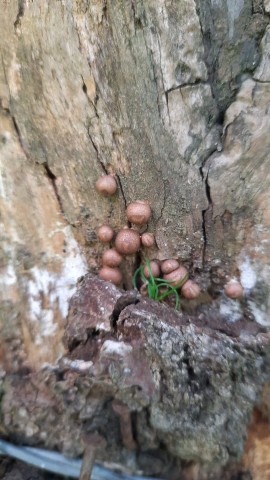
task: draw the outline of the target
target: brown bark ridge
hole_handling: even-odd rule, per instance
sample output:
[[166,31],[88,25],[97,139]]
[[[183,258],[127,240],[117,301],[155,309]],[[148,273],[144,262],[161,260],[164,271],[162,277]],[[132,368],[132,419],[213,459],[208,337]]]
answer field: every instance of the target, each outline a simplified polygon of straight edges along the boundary
[[[0,94],[0,238],[1,300],[0,309],[2,402],[1,407],[1,430],[18,441],[60,449],[72,455],[82,454],[81,435],[85,430],[105,435],[107,446],[99,461],[131,471],[171,478],[174,472],[189,468],[192,476],[209,475],[241,456],[250,413],[268,376],[270,248],[269,181],[269,128],[270,70],[269,1],[135,0],[72,0],[50,1],[2,0],[0,22],[1,35]],[[97,228],[105,223],[117,230],[125,225],[125,205],[135,200],[150,200],[152,215],[147,230],[155,234],[156,246],[125,262],[123,269],[126,293],[96,279],[103,247],[97,240]],[[144,259],[178,258],[204,291],[198,302],[183,304],[183,314],[141,298],[130,289],[134,266]],[[118,194],[108,199],[95,191],[95,181],[104,173],[115,173],[118,184]],[[240,280],[245,294],[241,301],[226,299],[222,288],[231,278]],[[115,410],[122,401],[123,419]],[[77,287],[77,279],[88,274]]]

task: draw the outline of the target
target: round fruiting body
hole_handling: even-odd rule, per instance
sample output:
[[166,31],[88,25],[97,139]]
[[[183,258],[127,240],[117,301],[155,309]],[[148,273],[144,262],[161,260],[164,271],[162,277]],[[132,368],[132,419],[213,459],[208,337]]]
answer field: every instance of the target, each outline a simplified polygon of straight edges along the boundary
[[[154,277],[158,277],[160,274],[160,267],[158,262],[154,261],[150,261],[150,267],[152,274]],[[149,267],[146,265],[144,268],[143,272],[146,278],[150,278],[150,274]]]
[[111,267],[118,267],[121,263],[123,259],[122,255],[119,254],[116,249],[112,248],[113,249],[109,249],[103,252],[102,259],[102,264]]
[[181,289],[181,293],[185,298],[189,300],[196,299],[199,295],[201,291],[201,290],[198,284],[191,280],[187,280]]
[[142,225],[147,224],[151,216],[151,210],[150,206],[147,202],[141,201],[137,201],[128,205],[127,209],[126,210],[127,219],[132,223],[138,225]]
[[179,266],[178,268],[171,272],[167,274],[163,275],[164,280],[170,281],[170,283],[172,286],[176,286],[181,282],[182,282],[187,275],[188,273],[187,269],[183,266]]
[[110,196],[114,194],[116,192],[117,188],[117,183],[114,176],[112,175],[104,175],[98,179],[95,185],[96,185],[96,190],[101,194],[106,196]]
[[149,248],[153,246],[154,246],[155,242],[154,234],[146,232],[141,235],[141,242],[143,246]]
[[140,294],[145,297],[149,294],[148,293],[147,285],[145,282],[140,288]]
[[121,283],[122,279],[122,275],[119,269],[117,268],[112,268],[108,266],[104,266],[99,272],[99,276],[102,280],[110,282],[116,285],[118,285]]
[[163,261],[161,265],[161,270],[164,275],[165,273],[165,275],[170,273],[177,269],[180,265],[178,261],[174,259],[168,259],[164,261]]
[[97,234],[99,239],[102,243],[110,243],[112,240],[114,235],[114,231],[113,230],[110,226],[106,225],[101,225],[103,226],[99,227]]
[[226,286],[225,284],[224,291],[225,293],[229,298],[234,299],[240,298],[243,296],[244,292],[244,290],[242,286],[239,282],[235,281],[230,281]]
[[117,251],[121,254],[126,255],[131,255],[137,252],[140,248],[140,236],[138,232],[132,229],[131,229],[126,228],[119,231],[116,236],[115,243],[115,247]]

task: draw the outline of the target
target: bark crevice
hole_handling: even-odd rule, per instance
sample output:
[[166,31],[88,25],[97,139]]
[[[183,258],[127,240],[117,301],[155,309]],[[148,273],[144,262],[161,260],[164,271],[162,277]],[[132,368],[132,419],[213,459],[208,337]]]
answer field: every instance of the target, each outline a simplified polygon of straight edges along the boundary
[[13,116],[9,109],[8,112],[10,115],[18,140],[18,141],[25,156],[28,160],[30,160],[30,156],[25,146],[25,144],[22,137],[21,132],[19,128],[18,124],[14,115]]
[[[124,192],[124,188],[123,188],[120,176],[116,174],[116,179],[117,177],[119,188],[121,193],[121,197],[122,196],[125,208],[127,207],[127,200]],[[129,226],[131,226],[129,222],[128,221]]]
[[14,26],[15,32],[16,34],[17,29],[20,25],[22,17],[24,16],[26,4],[26,0],[18,0],[18,11],[15,22],[14,21]]
[[47,177],[50,181],[54,191],[61,213],[66,220],[66,216],[65,214],[63,205],[61,197],[58,191],[57,184],[57,178],[52,171],[49,166],[47,162],[44,166],[45,172]]
[[[55,197],[59,206],[60,211],[64,218],[66,219],[66,215],[65,214],[61,197],[58,191],[57,184],[56,179],[57,181],[57,178],[52,171],[49,166],[48,162],[44,162],[46,163],[40,164],[43,166],[45,174],[49,180],[53,188],[55,195]],[[24,154],[28,161],[32,161],[32,160],[25,146],[21,132],[17,122],[15,116],[14,117],[8,109],[8,112],[11,118],[18,140],[19,143]],[[38,165],[41,165],[37,162],[34,162]]]
[[208,203],[208,207],[206,209],[202,210],[202,225],[203,241],[202,260],[202,264],[203,268],[205,267],[206,263],[206,257],[208,242],[207,230],[209,223],[209,214],[212,219],[212,217],[213,205],[210,190],[210,186],[208,180],[208,172],[205,177],[204,179],[204,177],[202,169],[200,169],[205,185],[205,190]]
[[106,168],[106,166],[102,160],[100,155],[99,150],[90,132],[90,128],[88,128],[88,135],[91,143],[96,153],[96,157],[100,166],[102,169],[105,175],[109,173]]
[[171,92],[178,90],[181,90],[182,88],[199,85],[209,85],[209,82],[207,81],[203,81],[202,79],[198,78],[193,82],[189,82],[183,83],[174,87],[171,88],[165,91],[165,95],[166,93],[167,95]]
[[[231,103],[235,100],[237,92],[239,88],[239,78],[243,73],[248,72],[252,74],[258,65],[260,58],[260,43],[269,22],[269,16],[262,5],[250,0],[244,0],[241,7],[241,11],[234,18],[233,3],[211,3],[210,0],[195,0],[197,15],[199,20],[204,48],[204,59],[208,74],[208,78],[211,85],[212,91],[220,112],[224,113]],[[231,71],[225,68],[228,63],[231,65]],[[248,57],[244,52],[249,48],[250,54]],[[234,44],[233,55],[231,56],[232,48]],[[214,27],[218,25],[219,28]]]

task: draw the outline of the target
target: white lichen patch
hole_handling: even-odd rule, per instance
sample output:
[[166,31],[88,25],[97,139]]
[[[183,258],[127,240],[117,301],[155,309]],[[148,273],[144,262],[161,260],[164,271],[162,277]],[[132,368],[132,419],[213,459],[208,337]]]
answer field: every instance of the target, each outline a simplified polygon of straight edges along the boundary
[[41,343],[43,337],[52,336],[57,328],[55,317],[60,315],[63,320],[67,316],[69,300],[75,292],[77,279],[85,274],[87,270],[86,263],[73,236],[69,226],[64,226],[61,231],[64,233],[65,245],[65,256],[55,255],[50,261],[60,261],[61,269],[56,272],[51,269],[41,268],[36,266],[29,270],[31,277],[29,281],[25,279],[27,292],[30,319],[38,324],[37,333],[35,337],[35,344]]
[[242,316],[242,310],[239,301],[230,299],[226,297],[221,301],[220,306],[220,313],[225,320],[230,323],[234,323],[240,320]]
[[265,305],[260,305],[260,307],[253,301],[249,301],[248,303],[250,310],[253,315],[256,322],[262,326],[266,327],[270,327],[270,316],[266,309]]
[[[5,265],[0,267],[0,303],[4,302],[9,300],[16,303],[18,296],[18,285],[16,272],[14,266],[15,261],[14,256],[14,252],[10,246],[7,241],[2,241],[1,245],[1,249],[6,263]],[[4,230],[2,222],[0,224],[0,230]]]
[[0,279],[0,288],[5,285],[6,286],[10,286],[16,284],[17,278],[14,268],[12,264],[8,264],[4,272],[2,272]]
[[68,368],[75,371],[84,372],[89,370],[93,366],[93,362],[92,361],[76,360],[71,360],[67,358],[62,358],[61,361],[61,363],[67,366],[68,366]]
[[106,355],[109,354],[115,354],[120,356],[124,356],[128,353],[132,351],[132,346],[128,345],[123,342],[119,342],[111,340],[106,340],[103,344],[102,349],[101,347],[101,352]]
[[103,330],[108,331],[108,326],[106,326],[105,322],[99,322],[101,323],[97,323],[96,328],[98,330]]
[[257,276],[253,266],[252,265],[250,259],[246,256],[239,266],[239,269],[241,273],[240,277],[241,279],[241,283],[244,289],[248,291],[250,291],[255,285],[257,280]]

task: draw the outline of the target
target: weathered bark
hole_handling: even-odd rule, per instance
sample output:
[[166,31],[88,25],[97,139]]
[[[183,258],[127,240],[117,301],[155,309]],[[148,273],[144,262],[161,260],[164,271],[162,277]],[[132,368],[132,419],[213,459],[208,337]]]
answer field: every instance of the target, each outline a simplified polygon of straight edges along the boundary
[[[252,322],[239,324],[237,329],[223,327],[223,332],[216,330],[219,305],[212,306],[211,317],[208,311],[201,312],[200,316],[179,314],[170,308],[142,298],[133,291],[123,296],[116,288],[90,276],[86,276],[72,300],[64,342],[68,352],[55,367],[36,372],[22,371],[8,377],[4,382],[5,395],[2,401],[3,424],[7,434],[27,437],[29,442],[36,444],[41,441],[51,448],[59,446],[67,454],[81,454],[83,450],[82,433],[98,430],[107,442],[107,448],[99,453],[99,460],[110,466],[119,464],[123,470],[143,470],[145,474],[165,476],[178,479],[182,461],[199,464],[202,478],[229,460],[237,459],[242,452],[247,423],[254,404],[255,397],[268,375],[270,353],[268,336],[255,330]],[[130,418],[125,420],[114,408],[115,399],[129,408]],[[121,422],[125,422],[125,428],[120,428]]]
[[[268,376],[270,248],[269,221],[269,103],[270,99],[269,26],[270,2],[244,0],[240,2],[156,0],[134,1],[18,1],[1,1],[0,135],[1,201],[1,375],[3,379],[3,431],[33,444],[41,443],[74,455],[83,452],[79,440],[82,430],[101,430],[109,445],[100,460],[120,464],[128,470],[168,476],[188,462],[199,464],[202,478],[241,456],[250,413]],[[95,233],[99,224],[108,223],[117,230],[125,224],[125,204],[137,199],[150,200],[153,214],[147,229],[155,234],[156,247],[124,263],[124,288],[130,289],[134,266],[144,259],[178,258],[204,290],[197,303],[183,305],[183,315],[128,293],[124,294],[88,276],[76,293],[76,281],[88,271],[97,274],[102,250]],[[119,419],[111,406],[114,398],[120,400],[130,407],[137,454],[130,453],[119,433]],[[118,195],[108,201],[95,191],[95,180],[105,172],[115,172],[118,183]],[[129,372],[127,385],[118,362],[123,352],[113,352],[110,369],[106,342],[124,342]],[[246,294],[242,301],[229,300],[223,293],[224,284],[233,276],[241,280]],[[82,314],[74,311],[74,303],[84,306]],[[101,303],[99,312],[95,310],[95,295]],[[70,298],[75,293],[69,315],[66,321]]]

